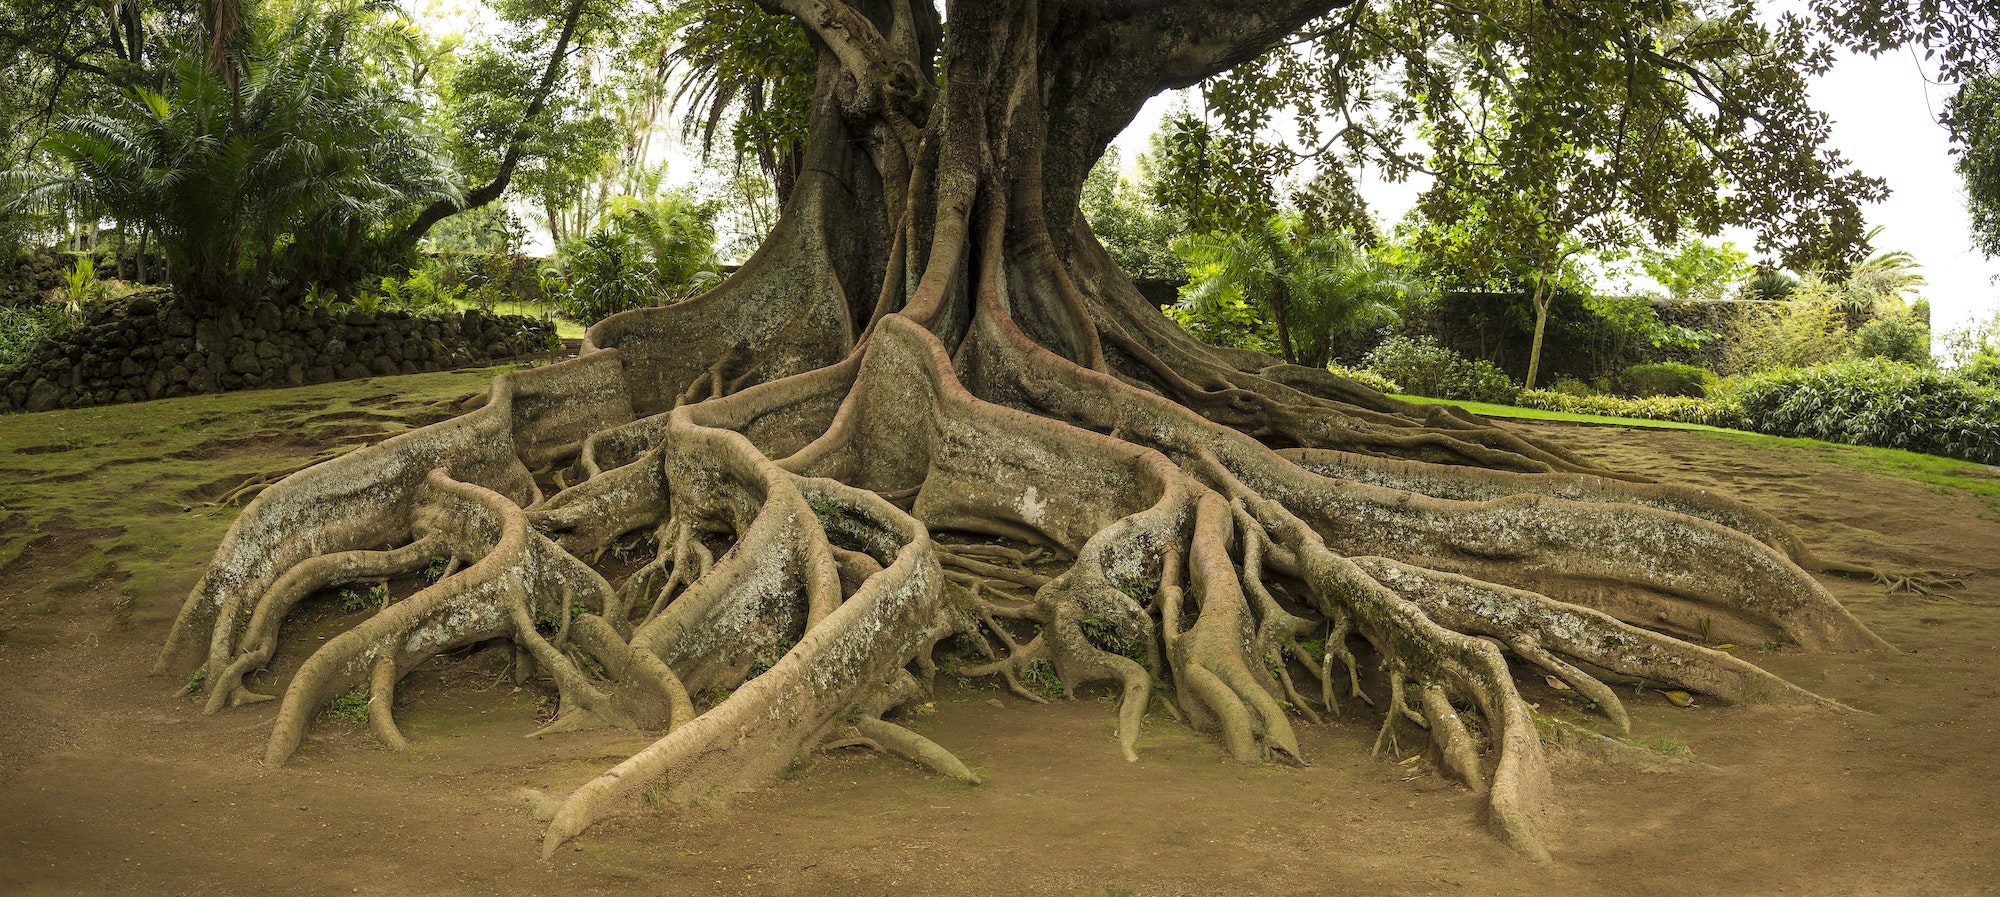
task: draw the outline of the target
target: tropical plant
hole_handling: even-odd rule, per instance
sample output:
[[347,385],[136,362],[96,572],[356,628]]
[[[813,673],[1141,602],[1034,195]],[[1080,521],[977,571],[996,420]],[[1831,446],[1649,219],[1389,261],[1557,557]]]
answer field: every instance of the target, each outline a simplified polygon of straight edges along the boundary
[[362,251],[367,227],[401,213],[414,203],[453,195],[444,161],[418,124],[418,110],[372,83],[342,49],[356,13],[350,9],[320,16],[304,6],[293,19],[255,16],[246,21],[236,69],[211,67],[200,45],[183,40],[161,90],[135,86],[100,109],[71,118],[48,137],[47,148],[66,170],[34,191],[41,200],[98,205],[123,222],[146,224],[159,234],[172,282],[191,307],[244,303],[262,294],[284,244],[309,257],[299,267],[325,274]]
[[1991,464],[2000,463],[2000,391],[1981,387],[1950,374],[1884,359],[1858,359],[1804,369],[1783,369],[1752,376],[1732,385],[1733,396],[1746,422],[1754,429],[1771,434],[1906,449]]
[[[1736,374],[1778,368],[1809,367],[1833,362],[1849,354],[1853,346],[1853,334],[1847,329],[1840,309],[1833,302],[1798,300],[1757,307],[1740,322],[1725,361],[1726,373]],[[1800,291],[1818,294],[1817,278],[1809,277],[1800,284]]]
[[1275,328],[1282,357],[1288,362],[1324,369],[1330,361],[1335,338],[1356,334],[1369,326],[1398,320],[1397,305],[1421,292],[1421,286],[1396,265],[1363,250],[1345,233],[1308,229],[1297,215],[1281,214],[1267,219],[1254,231],[1193,234],[1176,241],[1175,248],[1186,263],[1191,282],[1182,290],[1181,308],[1203,314],[1227,309],[1237,302],[1254,304],[1266,311]]

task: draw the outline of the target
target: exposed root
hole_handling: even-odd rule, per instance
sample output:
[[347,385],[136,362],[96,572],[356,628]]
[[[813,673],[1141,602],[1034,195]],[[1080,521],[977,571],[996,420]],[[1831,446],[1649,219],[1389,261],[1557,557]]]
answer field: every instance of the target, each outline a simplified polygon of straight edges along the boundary
[[[251,503],[182,613],[161,667],[202,668],[210,711],[257,699],[241,681],[272,658],[283,617],[308,594],[343,583],[386,579],[449,557],[442,578],[325,643],[290,679],[265,759],[284,763],[331,698],[366,685],[371,729],[392,750],[406,745],[392,715],[396,681],[435,653],[496,638],[513,644],[515,679],[549,678],[561,703],[537,736],[602,725],[665,732],[653,744],[574,791],[548,823],[544,853],[657,788],[674,800],[719,796],[775,779],[803,752],[851,744],[892,752],[956,780],[981,780],[946,748],[884,717],[925,698],[941,650],[959,677],[996,676],[1024,700],[1046,701],[1098,682],[1117,687],[1119,751],[1132,760],[1158,682],[1168,711],[1217,737],[1237,761],[1305,763],[1294,723],[1369,705],[1382,713],[1375,750],[1401,753],[1404,721],[1426,730],[1441,771],[1484,795],[1492,829],[1526,857],[1547,857],[1534,828],[1551,792],[1535,717],[1516,690],[1507,651],[1589,698],[1621,734],[1630,718],[1609,683],[1635,676],[1723,699],[1835,706],[1732,656],[1659,631],[1790,639],[1813,648],[1881,646],[1797,566],[1811,557],[1778,522],[1716,497],[1607,477],[1567,453],[1448,412],[1400,408],[1293,371],[1251,372],[1110,336],[1103,364],[1152,387],[1151,392],[1055,356],[989,317],[977,318],[955,358],[933,333],[893,313],[874,320],[865,351],[825,368],[754,351],[691,368],[624,324],[592,331],[600,347],[572,362],[501,377],[489,401],[461,417],[306,470]],[[1450,456],[1453,467],[1310,448],[1275,453],[1257,437],[1280,443]],[[634,533],[649,533],[654,555],[622,561],[617,587],[581,558],[625,557]],[[1380,659],[1389,693],[1365,693],[1356,650]]]

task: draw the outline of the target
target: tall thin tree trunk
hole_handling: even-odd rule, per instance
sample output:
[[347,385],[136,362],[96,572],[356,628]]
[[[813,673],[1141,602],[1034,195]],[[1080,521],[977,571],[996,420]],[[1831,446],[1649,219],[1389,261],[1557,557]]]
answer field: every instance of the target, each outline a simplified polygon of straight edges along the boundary
[[1274,287],[1272,304],[1274,320],[1283,357],[1288,364],[1296,364],[1298,355],[1291,338],[1286,310],[1286,294],[1283,284],[1279,283]]
[[1531,297],[1531,304],[1535,312],[1535,321],[1529,365],[1524,388],[1532,389],[1536,387],[1547,319],[1548,302],[1545,293],[1546,277],[1539,278]]

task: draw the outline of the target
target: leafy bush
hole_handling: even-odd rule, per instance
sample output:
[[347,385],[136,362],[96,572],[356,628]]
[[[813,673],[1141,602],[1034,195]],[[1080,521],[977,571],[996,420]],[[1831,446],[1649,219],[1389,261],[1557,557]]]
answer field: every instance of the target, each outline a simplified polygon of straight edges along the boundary
[[1753,376],[1733,385],[1734,398],[1746,423],[1755,430],[1776,435],[1808,437],[1836,442],[1882,446],[1956,457],[1982,463],[2000,463],[2000,392],[1952,375],[1882,359],[1864,359],[1800,370],[1781,370]]
[[1374,371],[1362,368],[1349,368],[1336,364],[1329,365],[1329,371],[1335,374],[1355,381],[1384,393],[1404,393],[1403,388],[1396,382]]
[[1573,396],[1581,397],[1599,395],[1598,391],[1582,380],[1568,376],[1559,376],[1547,387],[1547,391]]
[[1669,421],[1720,427],[1742,428],[1743,422],[1736,406],[1732,403],[1685,396],[1657,396],[1634,398],[1605,395],[1581,395],[1538,389],[1521,391],[1515,403],[1520,407],[1568,413]]
[[1384,341],[1364,358],[1364,367],[1399,384],[1410,394],[1455,400],[1509,404],[1520,393],[1520,387],[1495,365],[1482,359],[1468,359],[1426,337],[1418,339],[1396,336]]
[[42,303],[34,305],[14,307],[0,305],[0,370],[11,366],[24,358],[46,338],[63,332],[73,325],[75,318],[61,303]]
[[462,285],[447,286],[440,283],[437,270],[432,268],[424,268],[411,272],[410,277],[400,280],[393,277],[384,277],[380,282],[380,291],[385,306],[417,313],[448,311],[457,312],[455,301],[466,291]]
[[1954,372],[1963,379],[1989,389],[2000,389],[2000,354],[1987,353],[1972,356],[1967,362]]
[[565,316],[584,324],[591,324],[620,311],[662,304],[664,300],[639,243],[623,231],[607,231],[593,233],[565,249],[559,271],[545,271],[544,286],[551,291],[545,298]]
[[1716,379],[1713,373],[1699,366],[1673,362],[1633,365],[1625,370],[1622,378],[1626,389],[1635,397],[1676,396],[1700,398],[1706,395]]
[[1747,373],[1778,368],[1801,368],[1834,362],[1848,355],[1853,343],[1853,336],[1846,326],[1843,312],[1830,301],[1773,303],[1770,308],[1745,317],[1727,362],[1728,373]]
[[1919,321],[1899,316],[1874,320],[1865,324],[1857,331],[1854,353],[1857,357],[1866,358],[1878,357],[1920,366],[1930,364],[1930,332],[1928,327]]

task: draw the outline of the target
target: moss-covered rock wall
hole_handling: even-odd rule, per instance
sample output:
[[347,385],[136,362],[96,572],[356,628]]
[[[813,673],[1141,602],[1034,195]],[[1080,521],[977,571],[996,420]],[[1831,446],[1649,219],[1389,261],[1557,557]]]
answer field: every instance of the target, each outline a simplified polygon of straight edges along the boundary
[[155,292],[122,302],[95,305],[83,325],[45,341],[18,364],[0,371],[0,411],[36,411],[129,402],[242,389],[285,387],[343,379],[442,370],[551,351],[559,345],[552,323],[532,318],[494,315],[477,310],[442,316],[415,316],[399,311],[345,312],[266,304],[198,319]]

